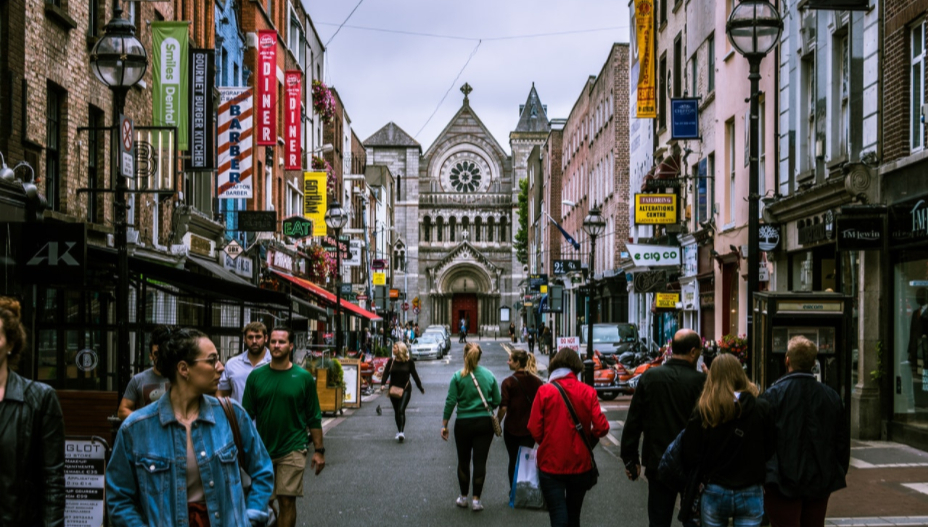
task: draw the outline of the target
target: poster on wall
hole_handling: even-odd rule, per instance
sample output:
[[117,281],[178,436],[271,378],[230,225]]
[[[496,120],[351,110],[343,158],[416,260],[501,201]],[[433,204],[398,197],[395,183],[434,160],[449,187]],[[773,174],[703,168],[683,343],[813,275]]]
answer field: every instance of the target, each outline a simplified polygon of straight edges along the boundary
[[220,95],[220,102],[218,120],[218,153],[217,194],[220,199],[240,199],[253,197],[252,144],[253,139],[252,128],[252,88],[218,88]]
[[326,172],[304,172],[303,193],[303,217],[312,222],[312,236],[325,236],[327,227],[325,221],[325,215],[327,208],[327,191],[326,186],[327,180],[327,176]]
[[172,126],[177,128],[177,149],[188,151],[188,61],[189,55],[188,22],[164,22],[157,21],[151,22],[153,55],[152,60],[153,85],[152,90],[152,126]]
[[653,11],[654,5],[653,0],[635,0],[635,20],[639,67],[639,77],[637,81],[637,118],[656,118],[656,97],[653,37]]
[[191,170],[215,170],[213,93],[215,76],[214,69],[214,49],[192,49],[190,57],[190,81],[191,85],[189,129],[189,159],[185,161],[186,169]]
[[97,438],[72,437],[65,438],[65,457],[64,461],[65,487],[65,500],[64,525],[71,527],[103,527],[104,521],[106,455],[107,446],[103,441]]
[[301,128],[301,106],[302,84],[302,73],[298,71],[286,71],[285,76],[285,116],[284,131],[285,157],[285,170],[298,170],[302,169]]
[[273,30],[260,30],[258,34],[257,60],[258,58],[256,115],[257,119],[256,128],[257,136],[255,144],[259,146],[275,146],[277,141],[277,32]]

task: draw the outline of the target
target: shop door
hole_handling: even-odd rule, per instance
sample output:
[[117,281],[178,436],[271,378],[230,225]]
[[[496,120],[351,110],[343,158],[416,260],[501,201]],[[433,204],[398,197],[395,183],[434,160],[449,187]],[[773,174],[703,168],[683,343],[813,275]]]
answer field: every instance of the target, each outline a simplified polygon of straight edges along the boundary
[[463,318],[466,322],[468,334],[477,334],[477,297],[475,293],[456,293],[452,299],[452,308],[451,312],[453,318],[450,322],[450,326],[455,334],[460,331],[460,322]]

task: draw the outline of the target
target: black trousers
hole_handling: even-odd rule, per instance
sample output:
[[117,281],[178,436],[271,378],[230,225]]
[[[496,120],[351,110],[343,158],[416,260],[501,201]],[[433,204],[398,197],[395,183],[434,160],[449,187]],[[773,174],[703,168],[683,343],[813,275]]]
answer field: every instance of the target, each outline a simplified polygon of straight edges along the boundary
[[411,387],[408,383],[407,385],[402,398],[395,398],[389,397],[394,410],[395,421],[398,432],[404,432],[405,423],[406,421],[405,412],[411,397]]
[[519,447],[524,446],[530,448],[534,447],[535,443],[534,439],[531,435],[523,436],[516,436],[511,434],[504,430],[503,437],[509,458],[508,471],[508,480],[511,488],[513,481],[515,468],[519,450]]
[[[670,527],[674,520],[677,497],[679,493],[659,480],[655,473],[654,477],[648,476],[648,484],[649,488],[648,501],[648,505],[649,527]],[[687,527],[692,527],[694,524],[683,524]]]
[[466,496],[471,485],[471,461],[473,461],[473,491],[472,496],[481,496],[486,474],[486,463],[494,435],[493,427],[490,416],[472,418],[456,419],[454,427],[454,435],[458,458],[458,476],[461,495]]

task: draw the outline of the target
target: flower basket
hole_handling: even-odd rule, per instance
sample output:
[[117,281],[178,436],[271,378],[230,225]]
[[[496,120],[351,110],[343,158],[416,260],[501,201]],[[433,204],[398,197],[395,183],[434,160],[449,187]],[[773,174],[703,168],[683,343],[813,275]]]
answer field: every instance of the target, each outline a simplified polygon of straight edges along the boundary
[[312,81],[312,96],[314,112],[318,114],[326,124],[331,123],[335,116],[335,101],[334,97],[329,89],[325,84],[318,80]]
[[309,264],[307,271],[308,276],[313,283],[324,284],[326,277],[331,277],[335,275],[335,270],[337,263],[334,254],[327,251],[322,247],[318,245],[312,245],[303,252],[308,256]]
[[315,155],[312,160],[312,166],[313,170],[321,171],[325,171],[327,175],[327,194],[334,194],[335,190],[335,178],[334,171],[330,163],[321,157]]
[[719,353],[730,353],[736,357],[742,365],[745,363],[748,352],[748,344],[746,339],[746,335],[740,335],[730,334],[722,337],[717,343]]

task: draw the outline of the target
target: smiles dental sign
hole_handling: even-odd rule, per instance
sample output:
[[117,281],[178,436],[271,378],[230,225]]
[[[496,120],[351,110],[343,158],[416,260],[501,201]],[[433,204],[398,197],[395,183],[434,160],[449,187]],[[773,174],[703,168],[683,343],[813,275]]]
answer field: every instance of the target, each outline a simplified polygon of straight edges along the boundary
[[188,63],[189,51],[188,22],[151,22],[154,54],[153,61],[153,126],[169,126],[177,128],[177,145],[180,150],[188,151],[188,78],[189,74]]

